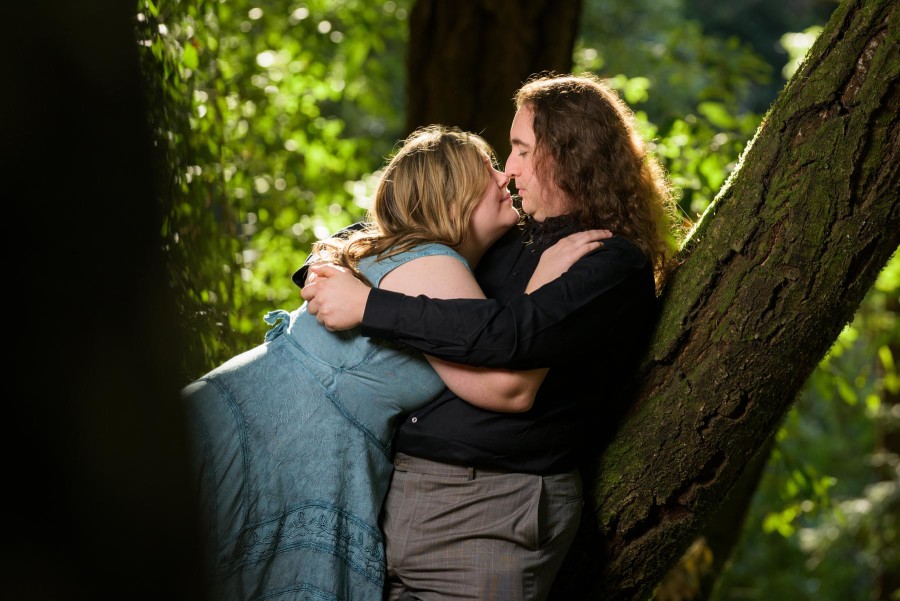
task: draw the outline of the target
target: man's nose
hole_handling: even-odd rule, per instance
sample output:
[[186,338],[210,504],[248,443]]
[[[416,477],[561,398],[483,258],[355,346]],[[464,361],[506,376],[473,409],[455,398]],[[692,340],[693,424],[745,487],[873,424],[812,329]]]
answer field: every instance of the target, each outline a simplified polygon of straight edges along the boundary
[[515,179],[517,174],[516,169],[516,162],[512,154],[508,158],[504,167],[505,173],[508,179]]

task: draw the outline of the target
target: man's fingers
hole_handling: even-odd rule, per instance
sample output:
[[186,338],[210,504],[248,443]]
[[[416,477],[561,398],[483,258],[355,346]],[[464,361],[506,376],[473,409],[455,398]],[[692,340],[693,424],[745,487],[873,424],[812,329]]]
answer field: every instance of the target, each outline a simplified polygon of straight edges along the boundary
[[309,312],[316,317],[317,322],[324,326],[328,331],[334,331],[332,327],[330,326],[330,322],[325,315],[324,315],[319,311],[319,307],[316,305],[313,310],[312,304],[309,308]]
[[302,288],[300,293],[302,298],[306,301],[310,302],[315,299],[316,295],[318,291],[318,282],[312,281]]
[[309,272],[323,278],[327,278],[346,271],[343,267],[328,263],[320,263],[309,266]]
[[329,275],[329,271],[331,266],[327,264],[317,264],[309,267],[308,272],[308,281],[311,283],[316,278],[327,278]]

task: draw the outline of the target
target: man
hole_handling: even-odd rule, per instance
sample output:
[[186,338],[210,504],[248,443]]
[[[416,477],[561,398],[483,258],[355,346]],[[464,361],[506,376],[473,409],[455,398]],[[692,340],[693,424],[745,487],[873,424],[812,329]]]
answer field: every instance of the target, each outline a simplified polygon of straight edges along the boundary
[[[617,412],[617,394],[644,348],[656,314],[655,278],[661,281],[667,261],[666,222],[672,201],[667,183],[656,163],[648,158],[632,123],[632,114],[616,94],[593,76],[552,76],[530,80],[516,94],[517,111],[510,130],[512,151],[506,163],[506,174],[514,180],[527,219],[524,228],[512,230],[490,249],[476,268],[476,277],[489,300],[436,300],[373,289],[327,265],[309,267],[318,276],[302,289],[310,312],[332,331],[362,325],[362,335],[400,342],[446,360],[472,365],[523,369],[550,367],[532,408],[524,413],[494,413],[470,405],[448,391],[423,409],[410,414],[398,430],[395,443],[395,471],[381,521],[385,532],[389,599],[544,600],[578,528],[583,503],[580,464],[594,417]],[[561,238],[577,231],[604,228],[617,234],[549,284],[523,295],[542,254]]]

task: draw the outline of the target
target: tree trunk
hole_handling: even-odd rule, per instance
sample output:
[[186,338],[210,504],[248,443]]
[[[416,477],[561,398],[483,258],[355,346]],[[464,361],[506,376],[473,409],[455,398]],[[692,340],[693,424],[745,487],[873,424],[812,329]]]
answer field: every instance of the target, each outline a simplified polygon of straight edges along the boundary
[[553,599],[644,600],[699,533],[787,412],[804,383],[854,313],[884,264],[900,243],[900,204],[898,200],[898,163],[900,128],[898,0],[841,2],[801,68],[776,101],[744,155],[741,165],[698,224],[683,252],[683,263],[667,284],[660,323],[640,373],[631,408],[614,440],[595,465],[597,475],[587,486],[594,503],[566,573],[554,593]]
[[154,148],[135,36],[135,3],[103,0],[85,3],[55,2],[4,3],[3,21],[20,23],[3,36],[3,55],[12,58],[5,73],[0,112],[4,117],[2,163],[18,191],[8,194],[8,227],[20,237],[7,248],[23,250],[6,265],[5,282],[17,309],[7,322],[13,364],[5,370],[14,387],[7,391],[5,468],[7,522],[4,529],[3,595],[8,599],[199,601],[207,599],[201,568],[203,540],[194,509],[179,374],[184,344],[160,238],[164,219],[160,202],[159,148]]
[[755,455],[739,479],[731,488],[726,498],[716,508],[709,518],[701,536],[695,540],[673,568],[669,571],[656,591],[653,601],[704,601],[710,598],[716,584],[723,573],[726,565],[740,539],[751,503],[770,459],[775,441],[774,432]]
[[420,0],[413,7],[410,17],[410,38],[408,52],[407,129],[435,123],[455,126],[483,135],[503,160],[509,152],[509,129],[514,113],[513,94],[531,74],[544,70],[567,72],[571,69],[573,50],[582,0]]

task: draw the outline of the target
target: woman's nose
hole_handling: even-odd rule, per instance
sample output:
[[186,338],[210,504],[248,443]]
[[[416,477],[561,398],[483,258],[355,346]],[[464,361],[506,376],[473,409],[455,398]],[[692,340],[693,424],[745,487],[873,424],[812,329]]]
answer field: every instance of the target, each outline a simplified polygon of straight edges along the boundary
[[496,184],[497,182],[498,187],[505,187],[509,184],[510,178],[504,171],[496,170],[494,177]]

